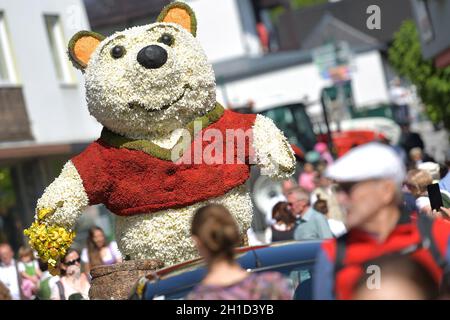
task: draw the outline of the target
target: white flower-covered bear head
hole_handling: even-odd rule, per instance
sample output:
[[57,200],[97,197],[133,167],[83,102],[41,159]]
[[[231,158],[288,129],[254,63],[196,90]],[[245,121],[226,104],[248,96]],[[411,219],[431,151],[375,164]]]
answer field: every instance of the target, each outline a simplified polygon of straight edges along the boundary
[[132,28],[117,32],[106,38],[96,33],[88,31],[81,31],[74,35],[69,44],[69,56],[75,67],[84,71],[87,100],[89,111],[103,126],[116,133],[133,139],[154,138],[165,135],[213,109],[215,105],[215,79],[212,67],[196,38],[196,18],[190,7],[184,3],[174,2],[163,9],[156,23]]

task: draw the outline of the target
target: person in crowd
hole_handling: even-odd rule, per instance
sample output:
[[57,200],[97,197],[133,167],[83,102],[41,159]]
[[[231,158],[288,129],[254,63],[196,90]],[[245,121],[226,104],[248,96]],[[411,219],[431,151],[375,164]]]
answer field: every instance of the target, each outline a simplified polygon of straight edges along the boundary
[[335,190],[332,181],[326,177],[323,173],[317,173],[315,185],[316,183],[317,188],[312,191],[311,196],[311,203],[313,204],[317,201],[318,197],[319,197],[327,202],[328,212],[328,217],[332,219],[344,222],[345,217],[343,211],[338,202]]
[[316,200],[313,205],[313,209],[320,213],[321,213],[326,216],[329,211],[327,201],[320,198],[320,195],[318,195]]
[[432,183],[432,178],[430,174],[424,170],[415,169],[408,171],[405,181],[405,185],[414,197],[416,202],[416,205],[420,212],[426,214],[431,215],[432,211],[430,201],[428,195],[427,186]]
[[297,225],[294,232],[294,240],[303,240],[326,239],[334,237],[328,225],[327,219],[323,215],[312,208],[310,204],[310,195],[307,191],[300,187],[298,187],[290,191],[287,197],[288,198],[289,208],[297,221]]
[[[439,184],[440,179],[441,177],[440,173],[441,169],[440,165],[438,163],[430,162],[425,162],[420,164],[419,164],[417,168],[421,170],[423,170],[429,173],[432,178],[432,183],[435,184]],[[447,191],[443,189],[439,186],[442,200],[443,200],[443,204],[445,208],[450,208],[450,192]]]
[[38,261],[39,267],[42,272],[42,274],[39,281],[39,288],[36,295],[36,299],[39,300],[50,300],[51,298],[51,289],[60,278],[58,275],[53,276],[49,271],[48,268],[48,264],[40,259]]
[[447,222],[450,223],[450,208],[447,208],[442,206],[439,210],[434,209],[432,212],[432,217],[439,218],[441,218]]
[[0,281],[0,300],[12,300],[12,298],[7,287]]
[[267,28],[263,22],[258,22],[256,25],[256,29],[260,42],[262,48],[264,53],[268,53],[269,51],[269,32]]
[[296,221],[294,217],[290,211],[288,207],[288,202],[279,202],[272,208],[272,214],[273,218],[276,222],[271,226],[271,242],[293,240],[294,238],[295,223]]
[[348,152],[327,169],[326,175],[337,182],[339,187],[338,198],[346,211],[346,219],[347,233],[341,237],[324,242],[317,256],[313,289],[315,299],[352,299],[354,287],[364,272],[369,272],[368,265],[373,260],[384,256],[398,254],[409,255],[423,264],[432,274],[434,279],[440,283],[447,278],[447,266],[450,261],[449,241],[450,237],[450,225],[442,219],[432,219],[425,215],[412,214],[403,210],[403,204],[401,188],[406,174],[404,165],[396,153],[390,148],[382,144],[373,142],[358,147]]
[[327,201],[323,199],[322,199],[319,194],[316,201],[313,206],[314,210],[318,212],[323,214],[327,219],[328,224],[332,233],[334,237],[338,237],[346,233],[346,229],[345,225],[342,221],[334,219],[329,217],[329,211]]
[[448,174],[449,172],[449,168],[447,164],[443,163],[439,163],[439,175],[440,179],[438,183],[439,183],[441,189],[444,189],[443,185],[441,183]]
[[409,158],[407,163],[409,169],[413,169],[417,168],[418,165],[423,162],[423,154],[422,149],[418,147],[413,147],[409,152]]
[[387,146],[391,147],[397,154],[405,165],[408,165],[409,161],[408,156],[402,146],[395,144],[392,143],[391,139],[386,136],[383,136],[379,138],[378,141],[379,142],[386,145]]
[[299,187],[297,181],[293,178],[292,177],[288,179],[283,181],[282,184],[282,193],[284,197],[284,201],[288,200],[287,199],[287,197],[291,190],[295,189]]
[[416,199],[412,193],[411,193],[406,185],[404,185],[402,189],[402,196],[403,200],[402,202],[402,206],[405,211],[410,213],[413,214],[417,214],[419,211],[416,204]]
[[439,182],[440,189],[445,191],[450,192],[450,150],[448,150],[446,154],[445,161],[445,165],[447,168],[447,172],[444,176],[442,173],[441,178],[441,179]]
[[107,242],[103,229],[96,226],[89,229],[87,241],[87,248],[82,249],[81,259],[84,265],[84,271],[88,274],[93,266],[102,265],[110,265],[122,262],[122,257],[117,245],[116,241]]
[[401,125],[401,130],[402,130],[399,142],[399,145],[405,150],[406,154],[410,154],[411,149],[418,147],[419,148],[423,151],[425,147],[424,143],[420,135],[420,134],[411,131],[410,129],[410,125],[408,124],[403,124],[405,125]]
[[416,148],[412,148],[409,152],[409,157],[408,168],[411,169],[419,168],[423,163],[429,163],[434,162],[434,159],[430,156],[428,154],[424,153],[422,149],[418,147],[414,147]]
[[429,162],[423,162],[417,165],[417,169],[422,170],[423,170],[429,173],[432,178],[432,183],[438,183],[440,179],[440,167],[438,163],[427,161]]
[[331,165],[333,162],[334,161],[332,156],[330,152],[326,143],[322,142],[318,142],[314,147],[314,150],[320,154],[321,159],[325,161],[327,165]]
[[314,184],[315,178],[317,173],[315,172],[313,164],[306,162],[304,165],[303,172],[300,174],[299,179],[298,185],[306,190],[310,192],[314,190],[315,186],[315,182]]
[[192,238],[201,256],[203,256],[207,265],[207,273],[201,282],[187,296],[187,300],[285,300],[292,299],[293,291],[289,283],[281,274],[273,272],[249,273],[240,266],[234,259],[234,249],[240,242],[239,229],[236,222],[230,213],[223,205],[211,204],[198,209],[193,218],[191,228]]
[[[367,272],[360,278],[355,287],[352,299],[357,300],[433,300],[438,299],[440,292],[439,285],[433,277],[429,270],[419,262],[407,256],[395,256],[391,257],[382,257],[369,263],[375,267],[374,272]],[[375,272],[379,272],[376,279],[374,278]]]
[[21,278],[18,269],[16,260],[14,258],[14,253],[10,245],[6,243],[2,243],[0,246],[0,280],[6,287],[9,291],[10,295],[13,300],[19,300],[23,299],[23,294],[21,290]]
[[70,300],[81,295],[84,300],[89,300],[89,294],[90,284],[87,275],[81,272],[81,260],[78,251],[74,249],[69,249],[66,253],[64,257],[62,257],[59,266],[61,275],[59,280],[51,287],[51,300]]
[[392,103],[393,104],[391,109],[394,121],[399,124],[407,124],[410,122],[409,103],[410,95],[407,89],[402,86],[399,78],[396,78],[391,81],[391,86],[389,92]]
[[41,270],[39,269],[39,265],[37,261],[34,256],[33,250],[29,247],[20,247],[18,253],[19,259],[18,266],[18,270],[20,274],[21,278],[21,289],[23,293],[25,299],[34,299],[37,292],[40,278],[42,274]]

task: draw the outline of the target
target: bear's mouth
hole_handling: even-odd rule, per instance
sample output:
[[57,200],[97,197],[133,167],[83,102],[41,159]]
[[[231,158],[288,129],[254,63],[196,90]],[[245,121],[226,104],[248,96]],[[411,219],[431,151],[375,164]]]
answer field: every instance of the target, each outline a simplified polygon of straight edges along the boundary
[[128,108],[133,109],[137,107],[142,109],[147,112],[151,113],[153,112],[166,110],[176,103],[180,101],[184,96],[186,92],[189,87],[187,84],[183,86],[183,91],[180,96],[177,97],[177,98],[170,102],[157,109],[149,109],[146,105],[142,103],[137,101],[133,101],[128,103]]

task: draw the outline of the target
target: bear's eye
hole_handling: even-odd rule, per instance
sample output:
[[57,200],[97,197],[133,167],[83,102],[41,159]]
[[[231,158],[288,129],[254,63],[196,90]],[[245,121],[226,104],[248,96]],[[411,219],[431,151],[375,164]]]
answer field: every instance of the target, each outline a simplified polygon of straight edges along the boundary
[[171,34],[165,33],[158,39],[158,42],[163,43],[169,46],[171,46],[174,42],[174,38]]
[[125,54],[126,51],[124,47],[120,45],[117,45],[113,47],[110,52],[112,57],[116,59],[120,58],[121,57]]

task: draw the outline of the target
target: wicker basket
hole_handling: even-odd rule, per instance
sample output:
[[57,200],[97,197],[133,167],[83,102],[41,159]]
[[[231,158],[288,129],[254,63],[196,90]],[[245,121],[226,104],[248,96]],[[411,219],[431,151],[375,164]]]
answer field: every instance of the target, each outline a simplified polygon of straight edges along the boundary
[[156,270],[165,266],[162,262],[154,260],[133,260],[107,266],[97,266],[92,268],[91,273],[92,278],[91,283],[91,287],[89,293],[90,300],[123,300],[128,298],[133,287],[139,278],[148,274],[152,271]]

